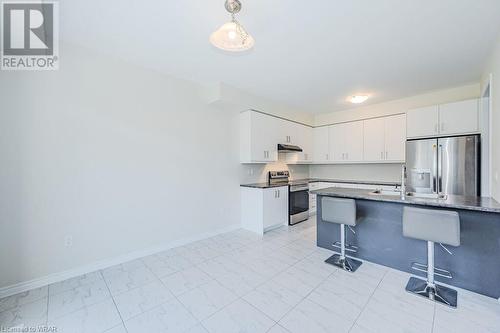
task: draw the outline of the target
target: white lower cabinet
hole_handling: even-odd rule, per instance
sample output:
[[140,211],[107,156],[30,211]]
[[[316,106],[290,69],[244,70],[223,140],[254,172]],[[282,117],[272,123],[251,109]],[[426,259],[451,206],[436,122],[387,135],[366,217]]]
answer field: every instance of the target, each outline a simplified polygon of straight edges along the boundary
[[[326,188],[331,187],[335,187],[335,183],[325,182],[312,182],[314,183],[309,183],[309,191],[312,191]],[[316,202],[317,196],[314,194],[310,193],[309,198],[309,214],[311,215],[315,215],[317,210],[317,207]]]
[[283,225],[288,225],[289,212],[288,207],[288,186],[280,186],[282,187],[264,188],[266,189],[258,188],[241,187],[241,222],[244,229],[260,234]]

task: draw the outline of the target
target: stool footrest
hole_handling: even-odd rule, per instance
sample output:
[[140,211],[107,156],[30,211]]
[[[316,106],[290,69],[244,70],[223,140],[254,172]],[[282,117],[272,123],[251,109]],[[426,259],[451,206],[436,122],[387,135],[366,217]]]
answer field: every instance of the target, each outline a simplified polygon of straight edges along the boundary
[[[452,275],[451,272],[443,269],[437,268],[434,269],[434,274],[441,277],[449,279],[452,279]],[[411,269],[423,272],[427,272],[427,265],[415,262],[411,265]]]
[[408,282],[405,289],[408,292],[448,306],[455,308],[457,307],[457,291],[455,290],[438,284],[430,285],[424,280],[419,279],[414,277],[411,277]]
[[[353,245],[347,244],[345,246],[345,251],[352,252],[352,253],[356,253],[358,249],[358,247]],[[341,247],[341,243],[337,241],[332,244],[332,246],[340,249]]]
[[346,257],[342,258],[340,255],[336,254],[333,255],[324,261],[327,263],[338,267],[346,271],[351,272],[355,272],[362,264],[362,262],[353,258]]

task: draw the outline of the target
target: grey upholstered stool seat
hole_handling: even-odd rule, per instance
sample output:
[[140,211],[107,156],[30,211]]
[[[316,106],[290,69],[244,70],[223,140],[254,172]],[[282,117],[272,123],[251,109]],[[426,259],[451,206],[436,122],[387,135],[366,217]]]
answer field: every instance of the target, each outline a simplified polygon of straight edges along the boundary
[[346,249],[353,252],[356,252],[356,247],[350,246],[346,246],[345,239],[345,225],[350,227],[356,225],[356,207],[355,200],[351,199],[345,199],[329,197],[322,197],[322,221],[341,225],[340,226],[340,245],[333,244],[340,248],[340,255],[335,254],[328,258],[325,262],[339,267],[347,271],[352,272],[356,271],[358,267],[362,264],[361,261],[346,257],[345,253]]
[[438,210],[434,210],[410,207],[404,207],[403,212],[403,235],[407,237],[427,241],[427,266],[423,265],[427,270],[427,281],[413,277],[409,281],[406,287],[407,291],[453,307],[457,306],[457,294],[456,290],[439,285],[435,283],[434,278],[435,274],[443,276],[440,272],[446,271],[434,268],[434,247],[436,242],[447,245],[456,246],[460,246],[460,221],[458,213],[453,211]]

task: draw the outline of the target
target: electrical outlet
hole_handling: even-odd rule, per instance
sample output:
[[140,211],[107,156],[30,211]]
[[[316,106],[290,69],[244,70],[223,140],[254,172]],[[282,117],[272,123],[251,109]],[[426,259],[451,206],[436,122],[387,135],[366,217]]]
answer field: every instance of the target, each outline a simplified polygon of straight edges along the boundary
[[73,239],[71,235],[67,235],[64,239],[64,243],[65,247],[71,247],[73,244]]
[[498,177],[499,179],[498,172],[499,171],[495,171],[494,178],[497,183],[498,181]]
[[254,169],[253,168],[249,168],[248,171],[248,175],[252,176],[253,174],[254,176]]

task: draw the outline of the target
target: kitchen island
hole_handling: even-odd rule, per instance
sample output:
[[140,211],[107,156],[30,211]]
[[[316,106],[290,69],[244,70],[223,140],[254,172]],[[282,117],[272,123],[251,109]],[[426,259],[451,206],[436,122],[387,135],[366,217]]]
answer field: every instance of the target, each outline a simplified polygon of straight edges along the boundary
[[397,194],[375,194],[371,190],[336,188],[327,188],[311,192],[317,195],[317,245],[323,248],[338,251],[332,244],[340,239],[340,228],[334,224],[323,222],[321,218],[322,206],[321,201],[324,196],[355,199],[359,220],[354,233],[346,230],[346,242],[359,247],[357,252],[351,256],[425,277],[425,273],[410,269],[413,262],[426,263],[427,257],[427,247],[425,242],[404,237],[402,233],[402,215],[404,206],[416,206],[424,208],[453,210],[459,212],[461,229],[461,246],[451,248],[452,256],[436,243],[435,261],[436,267],[451,271],[453,280],[436,276],[438,281],[496,298],[500,298],[500,203],[490,198],[458,196],[452,194],[445,199],[433,199],[410,197],[403,199]]

